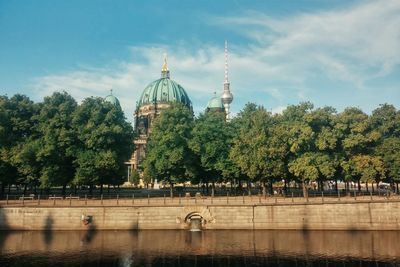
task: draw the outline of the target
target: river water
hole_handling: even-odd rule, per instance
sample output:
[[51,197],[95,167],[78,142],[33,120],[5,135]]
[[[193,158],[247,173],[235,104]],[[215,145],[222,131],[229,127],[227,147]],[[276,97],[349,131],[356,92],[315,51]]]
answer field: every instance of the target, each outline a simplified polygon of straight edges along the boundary
[[169,230],[165,231],[94,231],[90,232],[70,231],[41,232],[37,231],[9,232],[0,232],[0,266],[36,266],[82,266],[86,267],[97,266],[231,266],[354,266],[400,266],[400,231],[266,231],[227,230],[194,232]]

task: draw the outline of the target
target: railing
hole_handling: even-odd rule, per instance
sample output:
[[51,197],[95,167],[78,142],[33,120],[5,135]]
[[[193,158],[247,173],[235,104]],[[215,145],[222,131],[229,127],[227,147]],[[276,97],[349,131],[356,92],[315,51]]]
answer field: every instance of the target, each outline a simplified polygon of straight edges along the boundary
[[125,195],[102,195],[97,196],[79,195],[69,195],[65,196],[57,195],[48,195],[44,196],[38,195],[6,195],[4,199],[0,200],[0,206],[57,206],[66,207],[73,206],[77,207],[86,206],[156,206],[199,205],[282,205],[313,204],[336,203],[361,202],[359,203],[377,202],[400,201],[400,196],[389,192],[360,192],[356,191],[344,193],[340,191],[336,192],[310,192],[308,196],[304,198],[297,190],[286,194],[264,195],[260,193],[251,195],[243,193],[240,195],[227,192],[225,196],[220,195],[216,196],[204,196],[200,192],[192,193],[188,192],[184,193],[175,193],[172,197],[165,193],[161,196],[158,194],[137,195],[133,194],[129,197]]

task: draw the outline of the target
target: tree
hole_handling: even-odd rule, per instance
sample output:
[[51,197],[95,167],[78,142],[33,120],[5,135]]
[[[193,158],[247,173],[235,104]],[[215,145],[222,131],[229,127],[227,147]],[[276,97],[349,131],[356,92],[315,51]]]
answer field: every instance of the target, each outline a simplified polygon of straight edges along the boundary
[[[300,156],[289,163],[289,171],[295,175],[296,177],[300,178],[303,183],[303,185],[308,183],[317,181],[325,177],[329,179],[334,177],[336,170],[335,162],[327,155],[323,153],[307,152]],[[305,190],[304,195],[307,196],[307,192]]]
[[192,137],[189,143],[190,148],[192,149],[196,157],[199,158],[200,170],[198,175],[201,181],[207,184],[207,190],[208,188],[208,183],[211,182],[214,190],[214,183],[223,179],[237,178],[237,171],[234,164],[229,157],[230,148],[232,144],[233,132],[232,125],[225,120],[225,113],[208,112],[204,114],[201,114],[195,123],[192,133]]
[[370,152],[372,147],[371,145],[375,142],[380,138],[380,134],[376,129],[372,129],[367,116],[363,111],[357,108],[350,107],[345,109],[344,111],[336,116],[336,122],[335,127],[338,132],[341,144],[343,150],[347,156],[366,153]]
[[230,153],[230,157],[232,160],[241,170],[245,174],[254,182],[260,181],[263,185],[265,193],[265,184],[266,182],[270,184],[272,189],[273,178],[275,178],[273,174],[274,165],[269,161],[269,153],[268,138],[271,136],[268,127],[272,125],[272,116],[263,107],[259,106],[256,107],[252,104],[247,104],[242,113],[240,113],[236,123],[239,123],[239,134],[233,139],[233,146]]
[[2,185],[1,192],[3,195],[5,186],[15,182],[15,178],[17,173],[17,169],[12,166],[10,161],[11,155],[10,149],[12,145],[10,137],[12,129],[10,113],[9,108],[9,101],[8,97],[4,96],[0,96],[0,181]]
[[76,171],[74,181],[75,184],[82,184],[89,185],[91,189],[95,185],[100,185],[102,190],[103,184],[122,184],[124,180],[125,167],[124,163],[131,155],[133,148],[133,130],[131,126],[125,119],[123,112],[119,106],[115,106],[98,98],[86,98],[81,105],[76,110],[73,115],[73,129],[77,134],[78,140],[74,148],[76,159],[74,162],[76,165]]
[[321,171],[317,182],[321,190],[323,190],[323,182],[334,179],[337,191],[337,179],[340,171],[339,164],[340,160],[342,157],[342,152],[339,145],[339,137],[338,133],[335,129],[335,123],[334,119],[336,115],[336,110],[332,107],[323,107],[312,111],[305,116],[306,123],[312,128],[315,137],[311,151],[318,156],[316,163],[320,164],[318,167]]
[[381,158],[376,156],[364,155],[357,155],[352,157],[345,163],[344,168],[347,173],[349,173],[358,180],[364,182],[371,182],[375,181],[378,182],[385,178],[385,174],[384,165]]
[[139,185],[140,181],[140,175],[138,171],[134,169],[133,169],[130,174],[129,181],[131,183],[136,185],[137,186]]
[[[400,181],[400,137],[390,137],[383,140],[378,146],[376,150],[376,155],[380,157],[382,160],[386,174],[385,176],[387,177],[389,182],[398,184]],[[398,187],[397,190],[398,192]]]
[[38,130],[41,135],[39,140],[40,144],[38,153],[38,157],[43,167],[41,171],[40,179],[42,188],[49,188],[53,186],[62,186],[62,194],[65,195],[66,186],[73,180],[75,173],[75,167],[73,163],[75,159],[75,154],[73,149],[77,141],[77,136],[72,125],[73,115],[77,107],[77,103],[70,95],[65,92],[57,92],[49,97],[45,97],[38,118],[39,123]]
[[286,108],[283,112],[283,123],[286,124],[287,134],[287,140],[289,147],[290,152],[295,156],[299,156],[301,154],[309,151],[312,149],[315,136],[313,130],[307,123],[305,119],[306,114],[312,110],[313,106],[310,102],[305,102],[298,105],[291,105]]
[[370,120],[371,128],[376,130],[380,133],[381,137],[381,141],[389,137],[395,136],[400,137],[400,112],[396,111],[396,108],[392,105],[387,104],[379,105],[379,108],[373,110],[371,117],[370,115]]
[[338,134],[340,150],[342,151],[340,165],[345,182],[353,181],[357,182],[359,190],[361,190],[360,180],[361,176],[355,174],[350,167],[354,157],[372,155],[374,146],[380,138],[380,134],[378,130],[371,127],[371,124],[367,115],[361,110],[357,108],[351,107],[345,109],[343,112],[338,114],[335,118],[335,130]]
[[35,146],[34,142],[38,135],[36,129],[37,122],[35,116],[39,109],[39,105],[33,103],[27,96],[17,94],[10,98],[4,96],[0,97],[0,167],[2,187],[2,193],[6,184],[16,183],[21,183],[25,185],[25,190],[27,185],[32,183],[33,177],[26,170],[32,167],[40,167],[31,151]]
[[[285,184],[285,190],[287,189],[286,186],[288,181],[293,178],[293,175],[289,172],[288,168],[288,164],[291,158],[291,155],[289,141],[290,135],[288,134],[290,131],[289,124],[282,121],[282,115],[275,115],[273,119],[274,123],[269,129],[270,134],[268,140],[268,151],[270,166],[271,164],[270,174],[274,181],[279,181],[284,180]],[[272,193],[272,183],[270,186],[270,190]]]
[[318,171],[314,168],[310,168],[305,170],[301,170],[294,167],[303,161],[304,163],[311,162],[316,157],[309,153],[315,150],[314,144],[315,142],[315,134],[311,126],[306,122],[306,116],[313,109],[313,105],[307,101],[298,105],[290,105],[283,111],[282,118],[282,123],[286,130],[284,135],[290,152],[286,158],[286,162],[289,172],[302,184],[304,197],[308,195],[307,184],[311,181],[318,178]]
[[18,169],[18,175],[17,182],[24,185],[24,194],[28,185],[35,186],[39,185],[39,180],[40,174],[42,167],[40,163],[37,158],[37,154],[40,146],[38,139],[33,139],[17,145],[12,148],[12,161],[13,165]]
[[189,141],[191,138],[191,131],[193,127],[193,113],[185,106],[179,103],[174,103],[158,117],[154,121],[151,134],[146,149],[146,156],[143,163],[145,173],[151,174],[154,179],[165,181],[170,184],[171,198],[173,195],[173,184],[187,180],[186,178],[193,170],[193,162],[194,156],[189,147]]
[[146,189],[151,182],[152,184],[152,180],[156,175],[155,170],[154,170],[152,165],[149,165],[148,167],[143,170],[142,175],[143,181],[145,185]]
[[379,156],[382,160],[384,165],[386,177],[389,183],[393,184],[396,183],[396,188],[398,192],[398,184],[400,181],[400,112],[396,110],[394,106],[385,104],[373,111],[370,118],[371,128],[375,129],[379,132],[381,136],[374,148],[374,155]]

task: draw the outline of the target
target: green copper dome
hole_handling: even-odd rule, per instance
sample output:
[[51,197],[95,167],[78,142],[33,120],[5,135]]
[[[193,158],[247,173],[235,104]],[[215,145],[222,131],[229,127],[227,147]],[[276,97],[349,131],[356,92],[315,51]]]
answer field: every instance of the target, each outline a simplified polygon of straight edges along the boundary
[[108,102],[115,106],[120,106],[120,102],[119,101],[116,97],[112,95],[112,91],[111,94],[105,97],[104,100],[106,102]]
[[222,109],[223,111],[224,107],[224,106],[220,97],[215,96],[213,97],[208,101],[207,108],[210,109]]
[[179,102],[187,106],[187,107],[191,107],[191,102],[185,90],[179,84],[168,78],[161,78],[149,84],[144,90],[140,98],[139,102],[139,106],[142,106],[148,104],[164,103],[175,102]]
[[193,106],[184,88],[180,85],[174,81],[170,79],[169,72],[165,61],[162,69],[161,78],[150,83],[144,90],[140,98],[138,103],[138,107],[143,106],[149,104],[168,103],[175,102],[179,102],[190,108]]
[[218,98],[216,94],[214,91],[214,96],[209,100],[205,111],[208,112],[225,112],[225,109],[221,98],[219,96]]

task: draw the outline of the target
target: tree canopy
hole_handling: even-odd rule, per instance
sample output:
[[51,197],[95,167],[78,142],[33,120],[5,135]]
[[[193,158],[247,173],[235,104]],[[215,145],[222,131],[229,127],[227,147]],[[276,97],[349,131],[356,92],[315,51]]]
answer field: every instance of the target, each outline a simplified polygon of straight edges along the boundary
[[170,108],[164,111],[160,116],[156,118],[152,126],[152,130],[146,150],[146,155],[143,164],[145,170],[150,176],[159,181],[163,181],[172,184],[185,181],[187,177],[193,174],[193,160],[194,156],[189,147],[189,141],[191,138],[191,131],[193,127],[193,114],[187,107],[181,104],[173,104]]
[[331,107],[315,107],[309,102],[290,105],[280,114],[273,114],[260,105],[249,103],[230,121],[226,121],[223,113],[213,112],[201,113],[196,119],[191,110],[181,104],[173,104],[153,120],[144,160],[141,164],[144,168],[128,177],[124,163],[131,157],[134,147],[134,132],[119,106],[105,102],[100,98],[90,97],[78,104],[67,92],[56,92],[37,104],[24,95],[0,96],[0,181],[3,193],[5,187],[12,184],[45,189],[56,186],[62,187],[86,185],[91,187],[105,184],[118,185],[129,179],[138,183],[140,176],[146,182],[163,181],[172,184],[189,181],[193,183],[213,184],[217,182],[245,182],[259,185],[272,191],[272,185],[277,182],[285,186],[291,182],[303,185],[304,195],[312,182],[322,190],[325,182],[377,183],[383,181],[393,184],[400,182],[400,111],[390,104],[382,104],[369,115],[355,107],[349,107],[340,112]]
[[124,162],[130,158],[133,148],[133,130],[131,126],[126,120],[120,107],[111,105],[100,98],[87,98],[80,106],[67,92],[56,92],[50,96],[44,98],[43,102],[35,103],[23,95],[16,95],[10,98],[0,95],[0,181],[2,185],[2,193],[6,185],[14,184],[34,187],[38,186],[45,189],[56,186],[63,186],[63,194],[67,185],[87,185],[120,184],[125,180],[124,173]]
[[288,183],[292,181],[303,185],[304,195],[311,183],[316,184],[323,191],[324,182],[374,182],[387,181],[393,183],[399,181],[399,123],[392,123],[399,120],[399,112],[392,106],[385,103],[368,115],[358,108],[350,107],[339,113],[332,107],[315,108],[309,101],[296,105],[290,105],[280,114],[272,114],[263,107],[252,103],[247,104],[232,121],[226,123],[223,114],[210,112],[201,114],[193,121],[191,116],[174,106],[155,120],[154,126],[146,152],[145,176],[173,182],[190,181],[197,183],[231,182],[235,179],[259,184],[261,186],[268,185],[271,193],[273,183],[280,182]]

